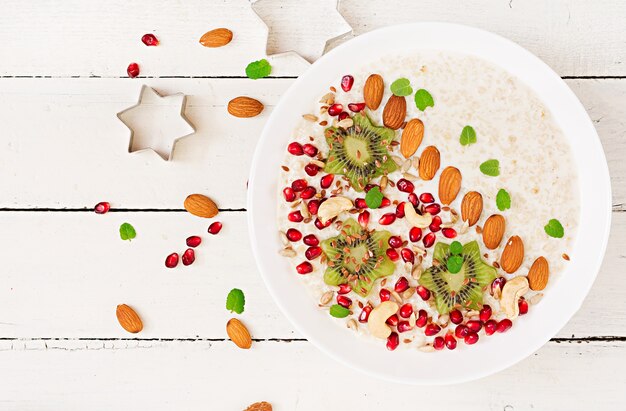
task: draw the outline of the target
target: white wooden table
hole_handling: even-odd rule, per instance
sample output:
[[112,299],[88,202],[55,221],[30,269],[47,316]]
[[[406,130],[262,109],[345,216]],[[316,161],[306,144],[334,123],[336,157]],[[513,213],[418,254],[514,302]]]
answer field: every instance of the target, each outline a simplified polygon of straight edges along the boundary
[[[188,0],[181,4],[165,1],[106,1],[29,2],[5,0],[0,4],[0,335],[0,410],[115,410],[241,410],[254,401],[269,400],[276,410],[367,410],[390,409],[541,410],[626,409],[626,355],[626,129],[626,3],[621,0],[518,0],[440,1],[341,0],[339,9],[358,34],[386,25],[423,19],[467,23],[507,36],[537,54],[561,74],[585,105],[599,132],[609,162],[614,192],[614,213],[611,240],[601,273],[581,310],[560,333],[533,356],[506,371],[483,380],[451,387],[411,388],[371,379],[330,360],[299,335],[274,305],[255,268],[247,238],[245,199],[248,167],[260,130],[281,95],[308,64],[296,55],[272,57],[273,77],[253,82],[242,75],[247,63],[265,56],[265,29],[246,1]],[[198,129],[196,135],[178,143],[174,162],[166,163],[152,154],[127,155],[128,132],[114,114],[134,103],[142,83],[165,93],[182,92],[189,95],[188,116]],[[255,339],[252,350],[238,350],[226,337],[225,324],[230,315],[224,308],[226,293],[235,286],[244,289],[248,301],[243,317]],[[208,238],[206,221],[187,214],[181,207],[186,194],[207,193],[219,202],[224,229],[219,236]],[[167,253],[184,250],[184,239],[194,233],[204,237],[193,266],[170,271],[162,264]],[[226,115],[225,102],[243,93],[257,98],[267,106],[261,117],[243,120]],[[115,318],[115,306],[121,302],[135,306],[145,322],[144,331],[136,336],[123,332]],[[221,49],[205,49],[196,42],[202,33],[215,27],[228,27],[236,34],[232,44]],[[271,26],[286,32],[303,18],[288,1],[272,15]],[[118,227],[125,220],[133,224],[139,235],[130,243],[119,240]],[[125,71],[131,60],[141,63],[143,79],[127,79]],[[148,49],[138,40],[146,32],[155,32],[162,44]],[[115,208],[105,216],[93,214],[92,205],[107,199]],[[297,39],[304,45],[322,40],[325,33],[312,32]]]

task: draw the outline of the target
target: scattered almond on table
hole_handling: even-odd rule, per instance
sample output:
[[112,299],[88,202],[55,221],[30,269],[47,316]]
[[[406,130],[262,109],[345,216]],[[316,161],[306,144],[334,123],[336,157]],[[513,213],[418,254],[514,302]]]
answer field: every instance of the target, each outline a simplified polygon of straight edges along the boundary
[[140,318],[136,312],[129,306],[125,304],[118,305],[116,310],[116,314],[118,321],[123,328],[127,331],[131,333],[139,333],[143,328],[143,324]]

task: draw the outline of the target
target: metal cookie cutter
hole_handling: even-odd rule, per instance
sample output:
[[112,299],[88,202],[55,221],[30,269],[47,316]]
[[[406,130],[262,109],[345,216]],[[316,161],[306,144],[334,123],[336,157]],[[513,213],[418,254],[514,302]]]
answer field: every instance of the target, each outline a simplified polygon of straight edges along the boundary
[[181,139],[195,133],[196,129],[185,115],[187,95],[180,93],[164,96],[149,86],[143,84],[137,104],[117,113],[117,117],[130,129],[130,135],[128,151],[130,153],[150,150],[155,152],[162,158],[167,161],[172,158],[175,144]]

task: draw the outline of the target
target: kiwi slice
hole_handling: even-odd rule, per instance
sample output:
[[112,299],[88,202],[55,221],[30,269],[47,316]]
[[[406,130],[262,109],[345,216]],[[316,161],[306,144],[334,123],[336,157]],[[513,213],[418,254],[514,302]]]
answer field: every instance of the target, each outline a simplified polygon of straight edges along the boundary
[[346,129],[333,127],[325,129],[325,136],[330,149],[324,171],[328,173],[345,175],[349,180],[353,188],[358,191],[363,191],[364,188],[373,178],[393,172],[397,169],[397,165],[391,158],[389,151],[390,145],[396,136],[394,130],[384,127],[378,127],[372,124],[368,116],[362,113],[357,113],[352,118],[354,125]]
[[[445,314],[456,308],[475,309],[482,309],[483,299],[483,292],[486,286],[490,284],[496,278],[497,270],[488,264],[481,258],[480,249],[476,240],[462,246],[462,250],[458,253],[452,254],[450,250],[450,245],[440,242],[436,244],[432,258],[440,263],[432,266],[422,273],[419,279],[419,283],[434,293],[436,308],[440,314]],[[455,273],[450,272],[449,267],[454,267]],[[453,258],[449,266],[448,261]]]
[[345,283],[349,283],[357,294],[364,296],[368,295],[377,279],[390,275],[395,271],[395,263],[387,257],[386,251],[389,247],[388,242],[391,233],[387,231],[366,231],[353,219],[348,219],[343,224],[342,231],[338,236],[322,241],[321,246],[327,258],[328,266],[324,275],[325,284],[336,286]]

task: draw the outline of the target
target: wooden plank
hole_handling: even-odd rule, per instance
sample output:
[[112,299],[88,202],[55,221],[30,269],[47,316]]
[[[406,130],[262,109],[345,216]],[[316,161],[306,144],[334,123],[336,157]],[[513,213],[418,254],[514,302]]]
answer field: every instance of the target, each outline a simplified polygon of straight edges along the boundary
[[[128,129],[115,117],[116,113],[135,103],[142,82],[135,80],[99,79],[0,79],[0,108],[3,114],[3,131],[0,135],[0,171],[1,207],[19,208],[48,207],[89,207],[105,198],[117,208],[181,208],[183,199],[192,192],[210,193],[224,208],[244,208],[250,162],[257,139],[272,108],[293,80],[289,79],[274,79],[253,81],[245,79],[151,79],[145,82],[164,93],[182,92],[189,95],[187,114],[198,130],[197,134],[178,143],[173,162],[166,162],[149,153],[127,155]],[[626,201],[626,142],[623,135],[626,127],[626,80],[568,80],[595,122],[607,155],[613,183],[614,202],[620,209]],[[227,114],[225,106],[230,99],[239,95],[253,95],[265,104],[266,109],[258,118],[238,119]],[[38,190],[24,190],[25,185],[37,180]]]
[[[205,233],[209,222],[186,213],[156,212],[95,214],[71,212],[1,212],[0,225],[5,234],[0,238],[0,248],[3,252],[2,280],[0,284],[0,337],[15,338],[63,337],[72,338],[118,338],[131,336],[121,329],[115,318],[116,304],[125,303],[135,307],[144,320],[145,327],[139,338],[226,338],[225,324],[232,315],[225,308],[225,299],[229,290],[236,287],[244,290],[247,301],[243,319],[249,326],[253,337],[259,339],[282,339],[303,338],[283,316],[268,293],[256,268],[249,247],[245,217],[243,212],[222,213],[217,218],[225,224],[222,232],[215,237]],[[622,267],[626,262],[623,251],[626,247],[626,213],[614,213],[612,237],[603,267],[595,285],[580,311],[557,336],[562,338],[577,337],[617,336],[626,337],[626,308],[622,302],[626,281]],[[163,264],[168,253],[185,251],[185,237],[195,234],[201,235],[205,241],[196,249],[196,261],[192,266],[167,269]],[[118,228],[122,222],[130,222],[137,230],[137,238],[128,243],[119,239]],[[317,304],[313,297],[309,304]]]

